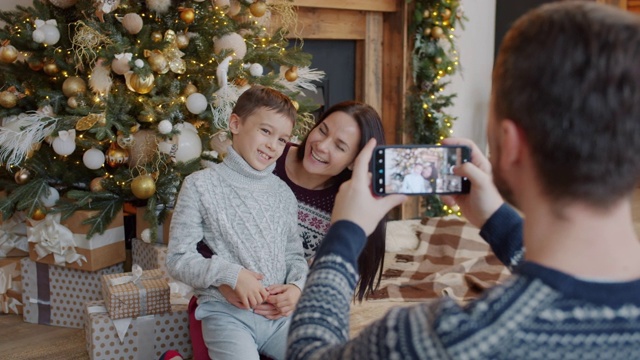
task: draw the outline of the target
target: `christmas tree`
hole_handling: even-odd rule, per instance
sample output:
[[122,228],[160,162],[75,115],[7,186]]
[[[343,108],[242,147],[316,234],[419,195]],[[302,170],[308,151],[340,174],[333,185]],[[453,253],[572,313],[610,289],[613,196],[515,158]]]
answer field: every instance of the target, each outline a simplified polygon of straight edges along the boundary
[[148,0],[144,1],[110,0],[85,1],[69,0],[36,0],[31,7],[18,6],[14,11],[0,12],[0,18],[7,24],[0,32],[0,189],[5,195],[0,200],[0,210],[4,219],[10,218],[15,211],[22,211],[35,220],[42,219],[49,213],[62,212],[63,219],[78,210],[96,210],[96,215],[86,221],[92,226],[88,236],[103,231],[126,202],[144,203],[148,207],[145,217],[153,226],[161,221],[172,206],[183,178],[193,172],[221,160],[229,143],[227,121],[237,97],[253,83],[273,87],[292,97],[300,112],[294,135],[304,135],[313,120],[310,114],[315,106],[302,98],[303,89],[315,91],[314,82],[324,74],[309,67],[312,59],[298,46],[289,46],[287,28],[296,22],[292,2],[288,0],[265,1],[261,0]]

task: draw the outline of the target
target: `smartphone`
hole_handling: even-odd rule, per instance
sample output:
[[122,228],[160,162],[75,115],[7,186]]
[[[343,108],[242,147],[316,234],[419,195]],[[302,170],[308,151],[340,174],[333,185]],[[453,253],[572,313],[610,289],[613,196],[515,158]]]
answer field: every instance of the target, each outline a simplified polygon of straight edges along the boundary
[[470,188],[470,181],[465,177],[458,176],[453,174],[454,167],[470,160],[471,151],[469,147],[463,146],[425,145],[393,145],[376,147],[371,161],[372,183],[373,192],[379,195],[397,194],[418,195],[438,195],[468,193]]

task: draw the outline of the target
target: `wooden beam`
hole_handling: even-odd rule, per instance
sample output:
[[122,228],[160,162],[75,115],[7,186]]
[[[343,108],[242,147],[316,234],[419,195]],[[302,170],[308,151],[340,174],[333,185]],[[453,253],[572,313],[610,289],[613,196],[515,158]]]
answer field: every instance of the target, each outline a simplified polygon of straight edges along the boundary
[[383,36],[384,32],[383,25],[383,17],[382,13],[374,12],[368,12],[366,19],[366,37],[364,41],[364,48],[363,87],[363,101],[371,106],[381,114],[382,110],[382,78]]
[[399,2],[404,2],[404,0],[294,0],[294,5],[300,7],[325,8],[331,9],[354,10],[380,12],[393,12],[397,10]]
[[[305,8],[299,8],[297,12],[298,21],[295,29],[290,29],[289,38],[316,39],[341,40],[363,40],[366,36],[366,13],[358,11],[327,9]],[[270,27],[274,28],[278,28],[279,20],[278,16],[273,16]]]

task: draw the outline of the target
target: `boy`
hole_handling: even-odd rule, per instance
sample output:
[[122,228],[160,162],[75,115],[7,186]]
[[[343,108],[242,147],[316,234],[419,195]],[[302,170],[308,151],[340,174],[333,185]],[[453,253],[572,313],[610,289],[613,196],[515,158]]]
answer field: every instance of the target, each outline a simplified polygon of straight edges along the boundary
[[[296,113],[294,106],[286,96],[272,89],[255,85],[239,97],[228,123],[233,141],[223,162],[211,168],[196,172],[186,177],[179,194],[171,224],[167,260],[167,269],[173,277],[194,287],[198,299],[197,318],[202,320],[202,328],[210,359],[258,359],[260,353],[275,359],[284,359],[289,318],[285,316],[275,321],[253,313],[250,309],[267,300],[271,293],[287,294],[288,304],[279,303],[277,307],[293,308],[298,300],[308,269],[297,233],[297,201],[288,186],[271,172],[290,138]],[[202,239],[215,253],[211,259],[204,258],[197,252],[196,245]],[[230,304],[226,297],[238,300]]]

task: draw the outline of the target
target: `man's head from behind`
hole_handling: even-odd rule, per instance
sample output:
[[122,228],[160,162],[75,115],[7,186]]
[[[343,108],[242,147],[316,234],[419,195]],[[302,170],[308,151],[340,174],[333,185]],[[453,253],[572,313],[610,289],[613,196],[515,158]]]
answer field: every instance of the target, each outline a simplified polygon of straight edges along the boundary
[[274,163],[283,152],[285,145],[289,141],[296,117],[296,110],[290,99],[285,95],[273,89],[261,86],[253,86],[242,94],[238,99],[229,120],[229,127],[232,134],[232,146],[245,160],[252,167],[257,170],[263,170]]
[[[558,200],[580,200],[596,206],[610,205],[632,190],[640,174],[640,18],[613,7],[590,2],[567,1],[544,5],[526,14],[516,22],[504,38],[496,62],[493,75],[492,107],[489,130],[492,158],[500,154],[498,124],[505,119],[514,122],[531,152],[536,174],[546,195]],[[495,180],[500,189],[509,191],[502,175],[494,162]]]

